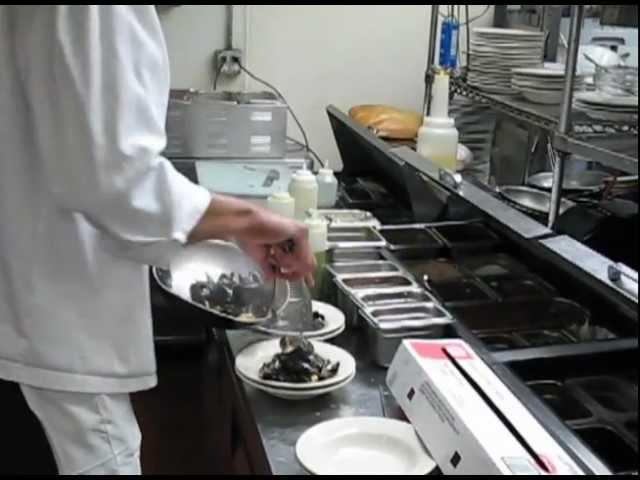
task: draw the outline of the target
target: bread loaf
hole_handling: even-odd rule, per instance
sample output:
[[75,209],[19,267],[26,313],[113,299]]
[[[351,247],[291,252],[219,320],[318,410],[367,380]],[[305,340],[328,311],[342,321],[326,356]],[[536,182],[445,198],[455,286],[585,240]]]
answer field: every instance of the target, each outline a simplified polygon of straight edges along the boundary
[[374,131],[376,135],[382,138],[397,140],[412,140],[416,138],[423,121],[422,115],[416,112],[405,110],[383,105],[363,105],[354,107],[349,112],[351,118],[359,124]]

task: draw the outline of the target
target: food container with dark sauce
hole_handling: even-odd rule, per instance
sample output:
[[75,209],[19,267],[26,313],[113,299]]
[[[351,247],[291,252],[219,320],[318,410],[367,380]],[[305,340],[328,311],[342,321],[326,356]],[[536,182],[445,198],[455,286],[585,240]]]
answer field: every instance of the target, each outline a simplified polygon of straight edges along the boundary
[[489,277],[512,276],[527,276],[531,274],[530,270],[520,262],[508,255],[501,253],[493,253],[495,254],[483,255],[463,256],[457,257],[458,264],[463,268],[479,278]]
[[401,262],[403,266],[415,279],[420,284],[429,289],[429,284],[436,284],[457,281],[469,276],[469,273],[462,268],[453,260],[445,258],[439,258],[435,259],[422,259],[404,260]]
[[475,252],[492,250],[500,245],[500,241],[496,234],[495,234],[481,223],[476,222],[472,223],[456,223],[437,225],[432,228],[442,240],[448,249],[454,253],[471,251]]
[[528,386],[532,394],[540,399],[550,412],[566,425],[566,435],[573,435],[603,463],[612,473],[617,475],[636,474],[639,466],[637,424],[638,418],[638,394],[637,381],[629,380],[625,372],[637,365],[637,348],[614,351],[576,354],[567,350],[565,354],[511,361],[506,366]]
[[378,231],[387,244],[387,248],[400,258],[433,258],[438,256],[443,252],[444,246],[437,236],[423,225],[396,225],[392,226],[384,226]]
[[481,340],[489,350],[495,352],[528,348],[535,348],[611,340],[617,338],[616,334],[606,326],[595,322],[589,311],[574,302],[559,298],[550,298],[542,300],[456,307],[451,310],[452,314]]
[[499,299],[493,295],[490,289],[478,279],[467,277],[457,280],[449,281],[442,281],[437,283],[432,281],[428,283],[427,287],[436,297],[441,303],[448,307],[454,307],[487,303],[495,303]]
[[550,298],[554,296],[556,292],[554,288],[539,278],[534,276],[524,277],[504,275],[498,276],[487,276],[482,279],[498,298],[503,301],[533,300]]

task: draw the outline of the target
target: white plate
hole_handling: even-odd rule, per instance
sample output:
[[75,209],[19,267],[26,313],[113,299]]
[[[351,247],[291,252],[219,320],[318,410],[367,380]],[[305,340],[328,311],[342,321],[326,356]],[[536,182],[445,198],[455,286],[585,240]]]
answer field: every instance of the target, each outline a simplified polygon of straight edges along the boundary
[[[303,336],[309,339],[324,340],[332,338],[343,332],[346,322],[344,313],[335,307],[331,305],[321,302],[313,301],[312,306],[313,311],[324,315],[326,324],[322,330],[310,332],[303,332]],[[297,336],[301,332],[290,332],[273,328],[257,327],[256,330],[263,333],[274,336]]]
[[355,374],[356,370],[356,362],[352,355],[341,348],[322,342],[312,341],[313,346],[319,355],[333,362],[340,362],[340,368],[335,378],[312,384],[301,384],[267,381],[261,379],[259,373],[262,366],[273,359],[276,354],[280,353],[280,340],[271,340],[253,344],[241,352],[236,358],[236,370],[241,377],[266,388],[281,390],[317,390],[331,387],[342,383]]
[[542,68],[520,68],[514,70],[514,74],[529,76],[551,78],[556,78],[565,79],[565,72],[557,70]]
[[602,111],[590,109],[581,108],[578,105],[578,109],[582,110],[586,115],[593,119],[602,121],[621,122],[632,122],[637,121],[638,117],[638,113],[622,113],[616,112]]
[[520,92],[525,99],[533,103],[545,105],[558,105],[562,102],[564,95],[562,91],[558,92],[547,92],[539,90],[520,89]]
[[299,462],[313,475],[374,475],[378,476],[413,475],[426,475],[435,469],[436,465],[424,449],[412,426],[406,423],[382,418],[354,418],[335,420],[321,424],[307,431],[297,442],[296,451]]
[[544,38],[544,33],[542,32],[531,31],[519,29],[506,29],[491,27],[479,27],[473,29],[473,33],[480,35],[487,36],[510,37],[515,37],[522,38],[520,37]]
[[638,96],[632,97],[631,96],[625,97],[616,97],[603,94],[599,92],[583,92],[576,95],[576,100],[588,104],[609,107],[633,107],[638,108]]
[[251,381],[244,377],[240,376],[240,379],[249,386],[269,395],[282,400],[293,401],[306,401],[310,400],[339,391],[349,385],[355,377],[355,373],[346,379],[341,383],[320,389],[306,390],[292,390],[272,388]]

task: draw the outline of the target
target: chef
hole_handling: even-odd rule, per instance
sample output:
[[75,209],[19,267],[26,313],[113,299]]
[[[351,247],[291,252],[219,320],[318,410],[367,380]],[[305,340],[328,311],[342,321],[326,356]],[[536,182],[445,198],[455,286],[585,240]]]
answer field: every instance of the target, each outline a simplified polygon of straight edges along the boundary
[[[152,5],[5,6],[0,6],[0,379],[19,383],[27,403],[44,427],[61,474],[140,474],[140,433],[128,395],[157,385],[146,265],[165,266],[172,255],[187,244],[214,238],[234,239],[266,269],[272,262],[291,278],[309,277],[315,266],[304,227],[235,199],[212,194],[181,176],[161,154],[165,145],[165,120],[170,84],[167,53],[159,20]],[[298,244],[293,254],[271,257],[269,247],[291,238]]]

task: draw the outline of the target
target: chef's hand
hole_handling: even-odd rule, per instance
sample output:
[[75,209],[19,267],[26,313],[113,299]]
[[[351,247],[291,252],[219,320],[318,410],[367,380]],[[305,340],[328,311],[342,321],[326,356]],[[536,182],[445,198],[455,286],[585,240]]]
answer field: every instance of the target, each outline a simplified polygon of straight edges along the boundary
[[[194,243],[211,239],[235,240],[238,245],[261,266],[267,276],[293,280],[304,279],[313,286],[313,277],[316,267],[316,262],[309,243],[308,230],[303,224],[280,216],[241,200],[221,195],[215,195],[206,213],[189,236],[189,242]],[[292,241],[292,248],[289,252],[286,247],[288,241]]]

